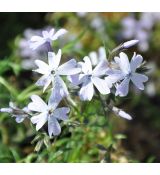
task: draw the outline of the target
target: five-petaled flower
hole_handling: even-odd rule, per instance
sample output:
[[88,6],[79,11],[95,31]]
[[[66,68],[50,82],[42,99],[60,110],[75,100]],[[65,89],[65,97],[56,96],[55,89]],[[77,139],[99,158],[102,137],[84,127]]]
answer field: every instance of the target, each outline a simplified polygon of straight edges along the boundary
[[60,76],[63,75],[73,75],[78,73],[82,70],[81,69],[77,67],[77,63],[75,59],[72,59],[65,63],[59,66],[61,58],[61,52],[60,48],[56,56],[55,53],[51,52],[48,52],[48,64],[40,60],[36,60],[35,62],[36,64],[39,68],[35,70],[33,70],[43,75],[36,83],[39,86],[44,86],[43,91],[43,93],[50,84],[52,81],[53,86],[53,90],[55,90],[63,97],[68,95],[68,91],[66,85],[63,80]]
[[[136,72],[136,69],[140,67],[142,63],[143,59],[144,58],[140,55],[136,55],[136,53],[135,52],[132,58],[130,64],[127,55],[125,53],[121,52],[119,56],[120,57],[115,57],[115,61],[118,65],[120,69],[118,80],[123,80],[118,84],[117,82],[116,89],[116,94],[114,95],[118,95],[122,97],[127,95],[129,90],[129,85],[130,79],[136,87],[141,90],[144,90],[144,84],[142,84],[148,80],[148,77],[146,75],[142,74]],[[113,75],[109,75],[112,77],[114,75],[114,71],[113,70]],[[115,71],[116,73],[117,75],[117,71]]]
[[35,95],[33,95],[31,96],[32,102],[31,101],[28,105],[28,108],[32,111],[36,112],[36,114],[31,118],[31,122],[34,124],[36,124],[36,128],[37,132],[48,120],[48,131],[50,138],[53,134],[55,136],[60,134],[61,132],[61,127],[58,121],[59,120],[60,120],[64,121],[68,119],[67,113],[68,114],[70,110],[68,107],[63,107],[57,108],[59,101],[56,101],[54,97],[55,95],[55,93],[53,97],[52,94],[49,99],[48,104],[45,103],[39,96]]
[[33,36],[30,41],[30,48],[34,50],[36,49],[45,43],[47,43],[47,42],[51,44],[52,41],[57,40],[60,36],[65,34],[67,31],[68,30],[62,29],[58,30],[55,34],[55,30],[54,28],[52,29],[48,32],[49,31],[42,31],[42,36]]
[[81,100],[91,100],[94,94],[94,85],[100,93],[104,95],[110,93],[110,82],[108,85],[107,80],[100,78],[106,75],[106,72],[108,68],[108,64],[107,61],[104,60],[102,61],[92,70],[92,65],[90,60],[87,56],[83,58],[84,62],[80,62],[79,65],[81,65],[82,72],[78,75],[72,76],[70,77],[70,81],[74,84],[79,85],[77,84],[82,84],[79,94]]

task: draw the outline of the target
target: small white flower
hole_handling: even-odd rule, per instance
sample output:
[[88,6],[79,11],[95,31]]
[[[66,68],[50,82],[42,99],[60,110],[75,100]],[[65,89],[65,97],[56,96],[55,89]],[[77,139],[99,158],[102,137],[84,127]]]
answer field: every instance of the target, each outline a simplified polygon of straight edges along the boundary
[[57,107],[59,103],[59,99],[58,102],[56,98],[55,99],[55,93],[52,97],[52,94],[49,99],[49,100],[47,105],[39,96],[35,95],[33,95],[31,96],[32,102],[28,104],[28,108],[32,111],[36,112],[36,115],[31,118],[31,122],[34,124],[36,124],[36,128],[37,132],[48,120],[48,132],[50,137],[53,135],[59,135],[61,132],[61,128],[59,123],[58,120],[60,120],[64,121],[68,119],[67,112],[68,114],[70,110],[68,107],[64,107],[58,108]]
[[115,57],[115,62],[119,65],[121,73],[119,74],[120,76],[119,80],[124,80],[119,84],[117,84],[116,89],[116,95],[122,96],[126,96],[128,94],[129,86],[130,79],[136,87],[141,90],[144,90],[144,85],[142,84],[148,80],[148,78],[147,76],[136,72],[136,69],[139,68],[143,60],[143,57],[140,55],[136,55],[136,53],[135,52],[132,58],[130,64],[127,55],[125,53],[121,52],[120,55],[120,57]]
[[54,28],[52,29],[48,32],[49,31],[43,31],[42,33],[42,37],[40,36],[33,36],[30,41],[30,48],[34,50],[38,48],[40,46],[47,42],[49,42],[51,44],[52,41],[57,40],[60,36],[65,34],[67,31],[64,29],[62,29],[58,30],[55,34],[55,30]]
[[57,93],[59,91],[62,97],[68,95],[68,91],[66,86],[60,75],[73,75],[78,73],[82,70],[79,68],[77,68],[77,63],[75,59],[72,59],[65,63],[59,66],[61,58],[61,52],[60,48],[56,56],[55,53],[51,52],[48,52],[48,64],[40,60],[36,60],[35,62],[36,64],[39,68],[35,70],[33,70],[43,75],[36,83],[39,86],[44,86],[43,91],[44,92],[50,84],[52,81],[53,85],[53,89],[57,89]]
[[28,108],[26,107],[22,108],[24,109],[19,109],[18,107],[14,106],[16,105],[12,102],[9,103],[9,108],[2,108],[1,107],[0,112],[3,112],[11,114],[12,117],[15,117],[16,122],[19,123],[23,122],[25,118],[27,118],[29,116],[29,112],[30,112]]
[[[73,76],[72,78],[73,84],[82,84],[82,86],[79,93],[81,100],[91,100],[94,94],[94,86],[96,87],[101,94],[109,94],[110,92],[109,86],[105,80],[100,77],[105,76],[108,65],[107,61],[101,61],[92,71],[92,65],[90,60],[88,56],[84,57],[84,62],[78,63],[81,64],[82,72],[83,73],[81,73],[75,77]],[[73,82],[76,81],[76,83]]]

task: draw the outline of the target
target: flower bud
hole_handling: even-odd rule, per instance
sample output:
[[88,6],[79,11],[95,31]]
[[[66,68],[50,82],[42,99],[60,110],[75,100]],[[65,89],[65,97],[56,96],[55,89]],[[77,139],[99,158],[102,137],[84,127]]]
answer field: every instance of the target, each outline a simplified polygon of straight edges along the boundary
[[124,43],[123,44],[123,49],[127,49],[135,45],[140,41],[138,40],[131,40],[129,41],[128,41]]
[[2,108],[1,107],[0,112],[13,113],[13,109],[9,108]]
[[132,118],[129,114],[120,109],[116,107],[113,107],[112,110],[115,114],[121,117],[126,119],[131,120]]

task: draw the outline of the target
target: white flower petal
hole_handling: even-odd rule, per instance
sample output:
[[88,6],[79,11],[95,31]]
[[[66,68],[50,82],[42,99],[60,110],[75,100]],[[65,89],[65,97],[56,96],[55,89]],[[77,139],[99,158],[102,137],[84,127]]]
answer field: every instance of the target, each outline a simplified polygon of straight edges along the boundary
[[101,76],[105,74],[108,68],[108,64],[107,61],[103,60],[105,61],[102,61],[94,68],[93,73],[94,76]]
[[90,82],[90,77],[89,79],[90,76],[85,74],[79,74],[79,84],[81,84],[87,82],[88,82],[88,79]]
[[49,75],[46,80],[45,86],[43,88],[43,94],[45,91],[51,83],[52,81]]
[[58,135],[61,133],[61,129],[60,125],[55,117],[51,116],[48,118],[48,132],[50,137],[53,135],[57,136]]
[[144,85],[142,84],[148,80],[148,77],[142,74],[137,73],[133,73],[131,77],[131,79],[133,83],[138,89],[143,90],[144,90]]
[[26,113],[30,113],[30,111],[27,106],[23,108],[23,111]]
[[45,42],[44,38],[43,38],[39,36],[33,36],[30,41],[29,44],[30,48],[34,50],[38,48],[40,46],[44,44]]
[[53,108],[51,109],[55,109],[58,105],[62,99],[63,97],[60,93],[60,88],[59,87],[55,87],[52,91],[48,102],[48,106],[51,107]]
[[99,60],[102,61],[104,60],[108,62],[106,56],[106,51],[104,47],[100,47],[98,52],[99,54]]
[[32,102],[28,104],[28,109],[32,111],[41,112],[45,111],[46,109],[47,111],[47,107],[48,108],[46,103],[37,95],[33,95],[31,96]]
[[49,37],[49,32],[47,31],[42,31],[43,38],[48,39]]
[[55,67],[55,53],[53,52],[48,52],[48,62],[50,69],[54,69]]
[[51,69],[57,69],[60,63],[61,57],[61,53],[62,55],[61,50],[62,49],[59,49],[57,55],[56,53],[56,56],[54,52],[48,52],[48,59],[49,65]]
[[120,58],[116,56],[114,58],[115,63],[120,64]]
[[52,79],[51,75],[47,76],[49,75],[43,75],[36,83],[37,86],[44,86],[43,91],[44,93],[45,91],[48,87],[52,81]]
[[53,27],[49,32],[49,36],[52,38],[54,34],[55,30]]
[[48,75],[43,75],[35,84],[38,86],[45,86],[45,85],[48,80]]
[[82,69],[77,67],[77,63],[75,59],[72,59],[70,60],[69,61],[65,63],[60,66],[59,66],[58,70],[58,74],[61,75],[73,75],[79,73],[81,70]]
[[56,88],[56,92],[58,95],[59,93],[61,97],[65,97],[69,95],[69,93],[66,85],[63,80],[60,76],[56,76],[54,81],[53,84],[53,89],[55,90]]
[[109,83],[110,87],[109,85],[110,88],[111,84],[113,84],[123,79],[124,79],[125,75],[123,74],[124,73],[119,70],[109,70],[111,71],[107,71],[108,76],[104,79],[108,82],[106,83]]
[[119,65],[121,70],[126,74],[128,74],[130,71],[130,64],[128,58],[128,57],[125,53],[121,52],[120,54],[120,58]]
[[59,108],[54,111],[53,116],[56,118],[60,120],[63,120],[64,121],[68,119],[67,113],[69,113],[70,109],[67,107],[61,107],[63,108]]
[[82,68],[82,72],[84,72],[86,74],[91,74],[92,72],[92,65],[90,60],[88,56],[86,56],[85,58],[84,56],[84,60],[83,58],[84,62],[85,63],[81,64]]
[[93,77],[92,80],[93,83],[96,87],[100,93],[106,95],[104,94],[109,94],[110,92],[110,90],[106,81],[97,77]]
[[127,95],[129,90],[129,83],[130,79],[129,78],[125,78],[121,83],[117,85],[116,90],[116,94],[114,95],[118,95],[122,97]]
[[48,74],[50,71],[49,66],[44,62],[40,60],[35,60],[35,63],[39,68],[35,70],[33,70],[41,74]]
[[90,101],[92,98],[94,93],[94,89],[93,84],[90,80],[89,82],[83,84],[81,89],[80,90],[79,95],[81,100],[86,101],[86,100]]
[[122,77],[122,74],[124,78],[124,74],[121,70],[115,69],[109,69],[106,71],[106,75],[113,76],[111,75],[117,76],[121,75]]
[[67,33],[67,30],[63,29],[58,30],[53,36],[52,39],[53,40],[59,39],[57,38],[61,36],[62,35],[63,35]]
[[36,124],[36,129],[37,131],[47,122],[48,116],[46,112],[42,112],[44,113],[40,113],[39,115],[34,116],[31,118],[31,122],[34,124]]
[[30,38],[32,39],[29,41],[34,42],[38,42],[44,40],[42,37],[38,36],[34,36]]
[[96,52],[92,51],[94,52],[90,52],[89,55],[89,57],[93,66],[97,65],[99,60],[98,61],[98,56]]
[[143,60],[143,57],[140,55],[136,55],[136,54],[135,52],[132,58],[130,63],[131,69],[132,72],[136,72],[135,71],[141,64]]
[[118,77],[113,75],[114,76],[109,76],[105,77],[105,80],[109,88],[112,88],[113,84],[117,82],[118,80],[119,82],[119,78]]

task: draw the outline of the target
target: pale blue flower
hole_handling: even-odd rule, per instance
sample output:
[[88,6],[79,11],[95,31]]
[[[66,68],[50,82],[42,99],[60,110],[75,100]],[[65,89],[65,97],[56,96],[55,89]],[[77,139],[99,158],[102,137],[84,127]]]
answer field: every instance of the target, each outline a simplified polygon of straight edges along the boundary
[[20,40],[18,44],[19,49],[18,50],[19,52],[18,53],[22,58],[22,65],[23,69],[31,69],[35,68],[33,63],[36,59],[40,59],[44,58],[44,57],[46,54],[46,46],[44,45],[38,48],[34,51],[28,46],[30,46],[30,42],[29,41],[32,36],[39,35],[42,33],[42,30],[37,30],[29,29],[29,28],[25,30],[23,34],[24,37],[20,39]]
[[68,119],[67,113],[68,114],[70,110],[68,107],[63,107],[57,108],[58,105],[60,101],[55,98],[56,93],[53,93],[50,97],[47,105],[38,95],[33,95],[31,96],[32,102],[28,104],[28,108],[32,111],[36,112],[35,116],[34,116],[31,118],[31,122],[34,124],[36,124],[36,128],[37,132],[40,128],[42,128],[44,124],[48,121],[48,131],[50,138],[53,134],[55,136],[60,134],[61,132],[61,127],[58,121],[60,120],[64,121]]
[[[132,58],[130,64],[127,55],[125,53],[121,52],[120,55],[120,57],[115,57],[115,61],[119,66],[120,70],[116,70],[120,73],[116,76],[118,76],[119,74],[118,81],[121,80],[122,80],[118,85],[117,83],[116,90],[116,94],[114,95],[125,96],[128,94],[129,86],[129,82],[132,81],[133,83],[138,89],[143,90],[144,90],[144,84],[142,84],[148,80],[148,78],[147,76],[136,72],[136,69],[140,67],[143,60],[143,57],[140,55],[136,55],[136,53],[135,52]],[[114,74],[115,76],[114,72],[113,70],[113,76]],[[112,76],[111,74],[110,76]]]
[[101,78],[105,76],[107,68],[108,70],[108,65],[107,61],[101,61],[92,71],[92,65],[89,57],[85,56],[87,57],[84,57],[84,62],[80,62],[79,65],[80,63],[82,71],[79,75],[71,76],[70,78],[71,82],[75,85],[81,85],[81,88],[79,93],[80,99],[85,101],[86,100],[91,100],[94,94],[94,85],[100,93],[104,95],[110,93],[110,89],[108,84],[106,83],[108,82]]
[[[99,63],[104,61],[106,65],[106,72],[109,68],[107,65],[109,64],[107,59],[106,56],[106,52],[104,47],[100,47],[98,50],[98,53],[94,51],[91,51],[88,56],[88,58],[89,58],[92,65],[94,67]],[[74,75],[68,76],[67,75],[68,80],[73,84],[71,85],[78,86],[76,85],[80,84],[79,78],[79,74]],[[78,62],[77,65],[81,70],[82,68],[83,63],[82,62]]]
[[44,86],[43,91],[44,92],[50,84],[52,81],[53,87],[53,89],[57,89],[57,93],[59,91],[62,97],[68,95],[68,91],[66,86],[63,80],[60,76],[63,75],[73,75],[78,73],[82,70],[81,69],[77,67],[77,63],[75,59],[72,59],[65,63],[59,66],[61,58],[61,52],[60,48],[56,56],[55,53],[51,52],[48,52],[48,64],[40,60],[36,60],[35,62],[39,69],[33,70],[43,75],[36,83],[39,86]]
[[57,40],[60,36],[65,34],[67,31],[64,29],[62,29],[58,30],[55,34],[55,30],[54,28],[52,29],[48,32],[49,31],[42,31],[42,36],[33,36],[30,41],[30,48],[34,50],[36,49],[45,43],[48,42],[49,42],[51,45],[52,41]]

